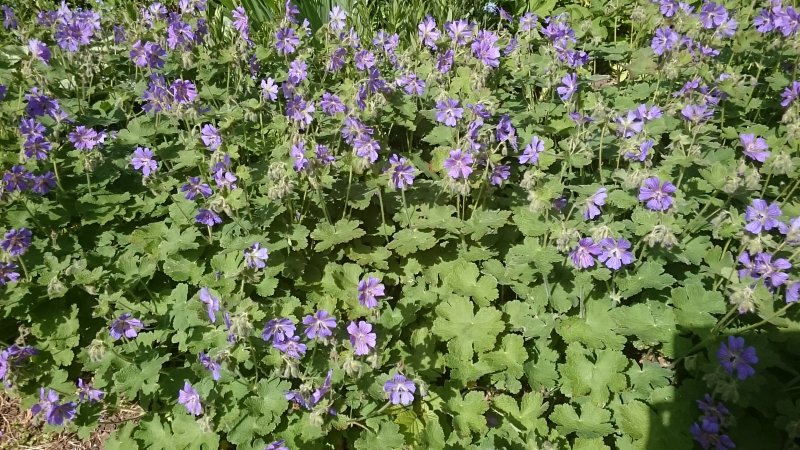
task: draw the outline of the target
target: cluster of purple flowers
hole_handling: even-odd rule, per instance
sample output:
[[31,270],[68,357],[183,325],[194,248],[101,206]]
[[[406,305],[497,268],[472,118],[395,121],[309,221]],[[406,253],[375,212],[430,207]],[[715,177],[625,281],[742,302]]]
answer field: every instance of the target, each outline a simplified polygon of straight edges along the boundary
[[761,252],[754,255],[754,256],[747,252],[742,252],[738,258],[738,262],[743,266],[738,271],[739,278],[743,280],[747,278],[758,279],[762,279],[766,286],[772,289],[776,288],[787,283],[789,276],[785,271],[791,269],[792,265],[788,259],[782,258],[775,258],[773,261],[773,254],[766,252]]
[[631,138],[642,132],[646,123],[659,118],[662,116],[662,110],[657,106],[648,107],[646,104],[642,104],[634,110],[630,110],[624,115],[620,115],[613,120],[617,126],[617,134],[624,138]]
[[603,238],[599,243],[595,243],[593,238],[585,237],[580,239],[576,248],[571,251],[569,256],[575,268],[580,269],[586,269],[595,266],[595,257],[603,263],[610,269],[615,270],[621,269],[623,265],[628,265],[634,262],[635,258],[629,250],[632,244],[627,240],[623,238],[616,239],[610,238]]
[[169,111],[192,104],[198,96],[197,89],[194,83],[190,81],[181,79],[175,80],[168,86],[163,76],[155,73],[150,75],[150,80],[148,84],[148,88],[144,91],[142,98],[145,102],[143,109],[149,113],[155,113]]
[[305,392],[301,390],[287,391],[285,394],[285,398],[303,408],[310,410],[322,401],[326,395],[330,392],[333,370],[329,370],[321,386],[312,392],[309,390]]
[[757,31],[763,34],[775,32],[779,32],[785,37],[794,36],[800,28],[800,13],[792,5],[784,5],[781,0],[771,0],[769,8],[764,8],[760,9],[758,15],[753,19],[753,23]]
[[140,39],[132,47],[130,53],[130,57],[136,66],[146,68],[162,68],[164,64],[164,59],[166,55],[166,51],[158,44],[153,42],[149,42],[142,43]]
[[[0,352],[0,380],[3,380],[3,384],[9,388],[12,384],[11,378],[12,376],[12,369],[20,367],[24,365],[34,356],[39,352],[32,346],[21,346],[14,344]],[[2,276],[2,264],[0,264],[0,276]],[[0,278],[0,284],[2,284],[2,278]]]
[[3,173],[0,183],[0,201],[7,194],[18,192],[24,192],[29,190],[34,193],[40,195],[45,195],[52,191],[57,185],[57,180],[53,172],[49,171],[45,172],[40,175],[37,175],[29,171],[23,165],[13,165],[11,169]]
[[60,398],[59,394],[51,389],[44,390],[43,386],[40,390],[40,401],[31,408],[31,413],[35,416],[41,414],[45,417],[47,423],[53,426],[62,426],[65,422],[69,422],[73,420],[77,413],[77,403],[73,402],[69,402],[59,403]]
[[94,37],[95,33],[101,31],[100,15],[92,10],[72,10],[63,2],[61,6],[56,12],[56,26],[54,36],[55,40],[61,48],[69,52],[77,52],[82,46],[89,45]]
[[691,425],[690,431],[695,441],[704,449],[723,450],[736,448],[729,435],[723,433],[721,429],[722,425],[730,416],[730,412],[722,402],[717,402],[708,394],[701,400],[697,400],[698,406],[702,413],[702,415],[699,420]]

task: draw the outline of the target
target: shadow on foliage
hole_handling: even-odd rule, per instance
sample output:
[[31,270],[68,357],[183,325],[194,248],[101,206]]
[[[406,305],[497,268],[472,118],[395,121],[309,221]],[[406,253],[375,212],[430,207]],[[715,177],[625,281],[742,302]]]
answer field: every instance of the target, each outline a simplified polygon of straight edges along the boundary
[[[800,332],[766,329],[731,335],[744,338],[744,347],[754,347],[759,361],[753,365],[755,373],[741,381],[736,370],[730,375],[721,364],[718,355],[722,343],[728,344],[728,336],[722,335],[711,338],[710,329],[688,329],[679,327],[673,338],[674,358],[674,376],[672,384],[659,385],[662,369],[669,369],[664,362],[643,362],[642,367],[642,381],[650,383],[654,387],[649,402],[650,408],[630,408],[634,413],[628,419],[633,436],[639,431],[636,422],[648,426],[643,429],[647,450],[663,450],[701,448],[722,449],[728,436],[737,449],[800,449],[800,371],[797,364],[800,359]],[[694,440],[695,435],[709,443],[705,448]],[[703,424],[704,417],[711,423]],[[647,420],[639,415],[648,414]],[[713,402],[709,404],[707,394]],[[714,420],[715,415],[722,417]]]

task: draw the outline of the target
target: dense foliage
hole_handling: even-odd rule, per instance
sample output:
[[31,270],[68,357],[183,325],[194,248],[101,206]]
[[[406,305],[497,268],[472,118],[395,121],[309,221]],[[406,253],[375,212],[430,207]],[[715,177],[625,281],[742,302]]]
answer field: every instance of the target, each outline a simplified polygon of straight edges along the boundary
[[48,432],[67,428],[85,437],[118,408],[136,403],[146,414],[121,425],[107,441],[110,449],[509,448],[791,448],[800,431],[798,311],[800,248],[798,69],[800,12],[782,3],[598,2],[561,7],[547,0],[521,12],[487,4],[478,23],[470,17],[425,17],[413,26],[360,34],[351,25],[373,23],[335,6],[314,30],[290,1],[252,26],[246,9],[191,0],[173,4],[95,4],[92,9],[5,7],[0,62],[0,232],[0,376]]

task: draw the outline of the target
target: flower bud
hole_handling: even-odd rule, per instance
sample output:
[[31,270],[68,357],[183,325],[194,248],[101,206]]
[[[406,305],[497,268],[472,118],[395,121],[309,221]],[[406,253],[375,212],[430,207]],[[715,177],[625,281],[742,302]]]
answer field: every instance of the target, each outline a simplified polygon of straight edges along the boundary
[[105,345],[103,341],[98,339],[94,339],[91,343],[87,349],[87,353],[90,361],[94,362],[98,362],[104,359],[106,353],[106,349]]
[[754,287],[742,284],[738,284],[733,287],[730,299],[731,304],[737,307],[739,314],[751,313],[755,311],[756,307],[756,299]]

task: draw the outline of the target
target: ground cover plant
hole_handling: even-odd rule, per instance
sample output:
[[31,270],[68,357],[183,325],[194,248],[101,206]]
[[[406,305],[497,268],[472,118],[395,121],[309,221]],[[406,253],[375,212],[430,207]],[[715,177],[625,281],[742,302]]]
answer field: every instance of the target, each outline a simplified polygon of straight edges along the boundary
[[67,429],[84,438],[126,404],[144,412],[107,437],[110,449],[507,448],[795,448],[800,429],[798,318],[800,232],[797,78],[800,13],[788,4],[748,2],[613,2],[458,5],[426,17],[418,2],[368,18],[362,3],[337,5],[306,19],[291,1],[269,9],[193,0],[161,4],[5,5],[0,64],[0,146],[0,376],[8,393],[21,398],[46,433]]

